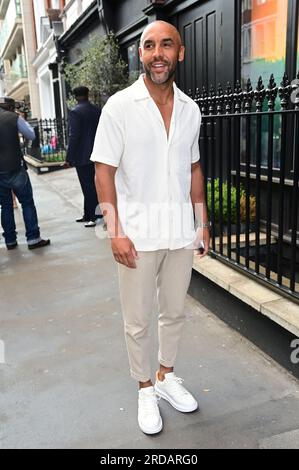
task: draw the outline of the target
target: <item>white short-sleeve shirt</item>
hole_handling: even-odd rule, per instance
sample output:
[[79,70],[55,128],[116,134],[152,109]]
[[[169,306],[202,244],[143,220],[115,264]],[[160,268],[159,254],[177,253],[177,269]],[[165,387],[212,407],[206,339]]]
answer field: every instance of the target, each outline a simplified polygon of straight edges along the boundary
[[199,137],[201,121],[201,114],[197,104],[174,85],[174,104],[168,138],[160,111],[150,95],[142,75],[134,84],[112,96],[103,108],[96,134],[91,160],[117,167],[115,180],[119,218],[124,232],[133,242],[137,251],[153,251],[161,249],[173,250],[192,245],[195,238],[193,210],[190,196],[191,184],[191,164],[199,161]]

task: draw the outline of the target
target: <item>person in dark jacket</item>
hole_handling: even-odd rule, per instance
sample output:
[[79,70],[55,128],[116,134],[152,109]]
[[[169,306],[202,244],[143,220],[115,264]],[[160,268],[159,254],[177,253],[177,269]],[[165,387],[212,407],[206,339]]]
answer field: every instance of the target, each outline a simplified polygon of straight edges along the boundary
[[73,95],[78,103],[73,110],[69,110],[69,142],[66,160],[70,165],[76,168],[77,173],[84,197],[84,212],[83,217],[76,219],[77,222],[84,222],[86,227],[92,227],[96,225],[96,219],[102,217],[102,215],[96,215],[96,211],[98,204],[97,196],[94,179],[95,175],[94,163],[89,160],[93,149],[94,140],[97,127],[101,112],[99,108],[89,102],[89,89],[83,85],[73,90]]
[[35,136],[33,128],[20,116],[15,113],[15,102],[12,98],[6,97],[0,97],[0,195],[1,217],[1,224],[4,231],[3,235],[8,251],[17,247],[17,234],[14,216],[12,190],[21,204],[26,231],[26,236],[29,249],[33,249],[43,247],[50,244],[50,240],[43,240],[40,235],[36,210],[33,198],[32,186],[27,172],[20,145],[19,132],[28,140],[34,140]]

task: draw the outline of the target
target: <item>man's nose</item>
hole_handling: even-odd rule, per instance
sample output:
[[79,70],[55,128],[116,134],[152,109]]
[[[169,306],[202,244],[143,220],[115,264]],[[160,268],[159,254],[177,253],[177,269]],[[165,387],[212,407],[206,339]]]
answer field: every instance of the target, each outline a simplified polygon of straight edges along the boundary
[[163,55],[161,46],[159,45],[157,45],[154,50],[154,56],[157,60],[157,58],[162,58]]

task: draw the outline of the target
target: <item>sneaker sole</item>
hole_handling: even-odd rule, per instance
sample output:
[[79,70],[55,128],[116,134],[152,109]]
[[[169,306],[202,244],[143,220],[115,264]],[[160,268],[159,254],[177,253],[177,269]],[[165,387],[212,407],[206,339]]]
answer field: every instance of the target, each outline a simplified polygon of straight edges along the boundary
[[164,394],[164,392],[160,391],[158,387],[155,386],[155,390],[157,395],[165,400],[171,404],[176,410],[181,412],[188,413],[196,411],[198,408],[198,404],[196,404],[196,406],[191,409],[192,408],[185,408],[181,407],[174,402],[172,400],[168,395]]
[[51,243],[50,241],[45,244],[38,246],[32,245],[28,245],[28,249],[31,250],[42,248],[43,248],[50,245]]
[[18,244],[13,244],[15,245],[6,245],[7,250],[10,251],[16,249],[18,246]]
[[163,427],[163,425],[162,418],[157,428],[153,430],[154,429],[148,429],[144,427],[141,426],[139,422],[138,421],[139,426],[143,433],[151,435],[155,434],[160,433]]

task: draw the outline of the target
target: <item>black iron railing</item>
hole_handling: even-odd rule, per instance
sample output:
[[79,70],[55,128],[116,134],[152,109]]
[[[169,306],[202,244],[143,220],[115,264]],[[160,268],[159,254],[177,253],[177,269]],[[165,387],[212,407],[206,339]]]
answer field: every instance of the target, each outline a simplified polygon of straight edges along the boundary
[[46,119],[40,120],[34,119],[29,121],[35,132],[36,137],[34,141],[30,142],[23,140],[23,152],[42,162],[61,162],[65,161],[67,144],[67,123],[65,119]]
[[229,82],[224,92],[220,84],[216,93],[212,86],[209,91],[197,89],[193,98],[200,108],[203,116],[200,143],[202,164],[206,179],[206,188],[210,218],[212,223],[211,254],[275,288],[299,301],[299,232],[298,228],[299,212],[298,187],[299,172],[299,72],[296,80],[290,82],[285,74],[279,88],[272,75],[266,88],[261,77],[254,90],[249,79],[244,91],[238,82],[233,90]]

